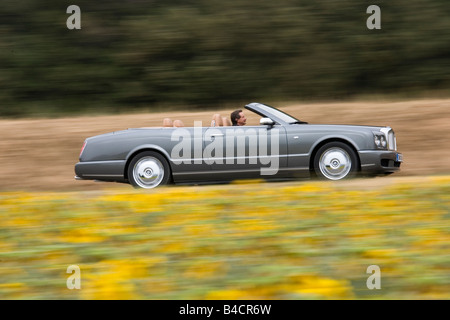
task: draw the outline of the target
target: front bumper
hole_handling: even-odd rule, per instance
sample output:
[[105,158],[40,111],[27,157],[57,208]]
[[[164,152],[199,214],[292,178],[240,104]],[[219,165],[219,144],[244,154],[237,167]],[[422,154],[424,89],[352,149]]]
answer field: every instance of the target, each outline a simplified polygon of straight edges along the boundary
[[358,152],[360,160],[361,166],[361,174],[387,174],[396,172],[400,170],[400,166],[403,161],[403,155],[396,151],[374,150],[363,150]]

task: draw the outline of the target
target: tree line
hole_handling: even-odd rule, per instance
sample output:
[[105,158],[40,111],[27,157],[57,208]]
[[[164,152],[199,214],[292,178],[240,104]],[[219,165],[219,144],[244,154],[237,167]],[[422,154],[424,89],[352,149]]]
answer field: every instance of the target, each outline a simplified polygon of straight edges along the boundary
[[[204,108],[230,102],[316,100],[345,99],[360,95],[383,94],[407,95],[432,90],[448,91],[450,82],[450,5],[447,0],[420,0],[376,1],[381,11],[381,29],[367,29],[367,7],[372,3],[353,0],[300,1],[296,0],[271,1],[175,0],[168,1],[152,0],[74,0],[24,0],[20,1],[4,0],[0,13],[0,116],[17,116],[45,113],[113,112],[144,109],[151,110],[156,106],[184,106]],[[81,29],[68,29],[66,8],[74,3],[81,9]]]

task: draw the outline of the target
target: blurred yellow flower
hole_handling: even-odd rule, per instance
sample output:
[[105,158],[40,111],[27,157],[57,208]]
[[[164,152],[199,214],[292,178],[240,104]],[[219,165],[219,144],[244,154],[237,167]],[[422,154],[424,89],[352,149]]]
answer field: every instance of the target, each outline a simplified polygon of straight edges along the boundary
[[223,290],[218,290],[209,292],[205,297],[206,300],[246,300],[255,299],[253,295],[249,292],[243,290],[235,289],[225,289]]
[[285,291],[298,294],[301,296],[306,296],[310,295],[322,299],[353,299],[354,295],[350,283],[346,280],[339,280],[323,277],[316,275],[297,275],[289,278],[289,283],[282,287]]
[[[450,297],[448,292],[448,216],[450,176],[393,181],[389,185],[360,187],[359,180],[351,183],[293,182],[289,184],[236,184],[221,186],[161,188],[149,191],[122,189],[64,193],[0,192],[0,211],[2,218],[0,233],[0,299],[56,298],[109,299],[258,299],[352,299],[367,298],[362,288],[353,288],[351,284],[365,282],[367,263],[380,265],[382,275],[393,280],[389,291],[380,291],[370,298],[397,297],[443,299]],[[79,264],[81,269],[81,290],[69,290],[64,287],[67,265]]]

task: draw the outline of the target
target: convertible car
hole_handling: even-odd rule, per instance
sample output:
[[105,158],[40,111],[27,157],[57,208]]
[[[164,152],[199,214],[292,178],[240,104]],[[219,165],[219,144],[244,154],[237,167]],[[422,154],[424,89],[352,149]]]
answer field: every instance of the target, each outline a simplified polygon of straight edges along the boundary
[[293,117],[273,107],[259,103],[250,103],[244,107],[260,117],[260,126],[202,126],[201,122],[195,122],[193,127],[183,127],[139,128],[123,130],[87,138],[83,144],[78,162],[75,166],[75,179],[125,182],[139,188],[152,188],[170,183],[181,184],[217,183],[241,179],[286,180],[304,178],[314,178],[328,180],[348,179],[357,175],[368,176],[386,175],[398,171],[402,162],[402,154],[398,152],[394,131],[389,127],[309,124]]

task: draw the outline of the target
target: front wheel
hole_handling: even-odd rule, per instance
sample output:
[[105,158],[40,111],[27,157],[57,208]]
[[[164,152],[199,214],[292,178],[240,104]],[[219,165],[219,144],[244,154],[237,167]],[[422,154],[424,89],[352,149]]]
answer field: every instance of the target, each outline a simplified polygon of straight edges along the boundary
[[358,159],[356,154],[351,147],[344,143],[340,142],[330,142],[321,147],[316,154],[314,160],[314,171],[319,179],[338,180],[349,178],[355,176],[358,166]]
[[151,151],[148,151],[137,154],[132,160],[128,168],[128,179],[131,185],[137,188],[143,188],[147,189],[154,188],[161,185],[166,185],[170,180],[170,168],[166,159],[159,153]]

